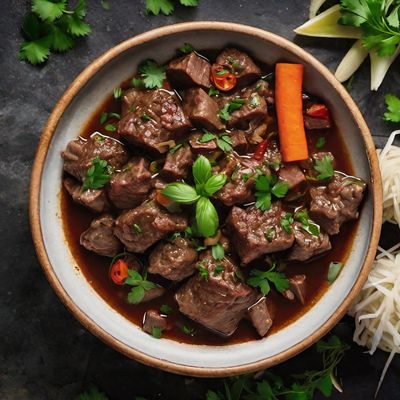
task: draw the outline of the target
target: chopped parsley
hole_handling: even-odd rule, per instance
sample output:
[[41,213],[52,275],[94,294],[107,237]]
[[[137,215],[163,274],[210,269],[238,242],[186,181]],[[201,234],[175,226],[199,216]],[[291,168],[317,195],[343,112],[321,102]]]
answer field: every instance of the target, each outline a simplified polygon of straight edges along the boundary
[[204,133],[200,139],[198,140],[200,143],[204,143],[209,142],[215,139],[216,139],[216,143],[219,149],[220,148],[223,152],[228,152],[232,151],[232,144],[233,144],[232,140],[228,134],[226,132],[219,135],[219,136],[205,129],[203,131]]
[[169,151],[170,154],[174,154],[184,145],[182,144],[177,144],[176,146],[172,147]]
[[161,314],[166,315],[170,315],[172,313],[173,309],[169,305],[165,304],[163,304],[162,306],[161,304],[160,310]]
[[[146,11],[150,14],[157,15],[161,13],[165,15],[170,15],[174,10],[174,0],[146,0]],[[196,7],[198,4],[198,0],[179,0],[179,2],[182,6],[189,7]]]
[[387,106],[387,110],[384,114],[384,120],[388,122],[391,122],[396,123],[400,122],[400,99],[396,96],[391,94],[387,94],[385,97],[385,101]]
[[211,86],[208,92],[208,95],[211,96],[218,96],[220,94],[219,90],[218,90],[215,88]]
[[140,115],[140,117],[143,122],[153,121],[152,120],[152,119],[148,114],[144,113]]
[[109,182],[114,170],[112,166],[107,163],[107,161],[103,160],[98,157],[92,160],[92,166],[88,170],[85,178],[83,182],[83,190],[85,191],[89,189],[99,189]]
[[292,232],[292,225],[294,221],[293,216],[292,214],[287,212],[281,219],[280,222],[281,227],[288,233],[291,234]]
[[225,253],[224,248],[220,243],[216,243],[218,244],[212,246],[212,255],[215,260],[221,260],[225,257]]
[[276,232],[275,228],[271,227],[270,227],[265,234],[265,237],[268,242],[272,242],[272,241],[275,236]]
[[209,277],[209,273],[208,269],[201,264],[200,263],[197,267],[199,274],[201,278],[207,281]]
[[144,86],[148,89],[161,88],[166,77],[165,70],[165,66],[158,65],[154,60],[146,60],[139,65],[139,70],[140,76],[143,81]]
[[227,122],[229,121],[230,117],[231,114],[235,111],[239,109],[244,105],[246,100],[240,98],[236,98],[226,103],[223,108],[219,111],[219,117],[222,121]]
[[108,119],[108,113],[106,112],[102,112],[99,119],[100,124],[103,125]]
[[147,280],[146,273],[143,277],[139,272],[128,268],[128,278],[126,278],[124,284],[132,286],[127,298],[129,304],[139,304],[143,299],[145,295],[145,292],[156,287],[154,283]]
[[267,175],[261,173],[256,177],[255,183],[256,193],[255,191],[256,201],[255,206],[261,210],[265,211],[269,210],[271,206],[272,196],[273,195],[278,198],[283,198],[287,194],[289,186],[285,181],[278,180],[277,176],[273,174]]
[[316,144],[316,148],[319,149],[323,148],[325,146],[326,142],[326,141],[325,137],[322,136],[318,138]]
[[194,336],[196,331],[195,330],[194,328],[190,327],[189,327],[186,325],[185,324],[182,328],[182,330],[185,334],[190,336]]
[[215,267],[213,274],[213,276],[217,276],[221,274],[222,273],[224,269],[224,265],[222,264],[217,264]]
[[306,209],[302,209],[302,210],[296,212],[294,216],[294,220],[295,219],[301,222],[300,228],[314,236],[318,236],[320,233],[320,227],[309,219],[308,213]]
[[275,286],[276,290],[282,293],[289,288],[289,282],[285,275],[281,272],[276,271],[277,266],[275,262],[270,269],[266,271],[262,271],[257,269],[252,269],[250,272],[250,276],[246,283],[253,287],[258,288],[264,296],[268,295],[271,289],[270,285],[271,283]]
[[141,225],[139,225],[135,223],[135,224],[132,225],[132,230],[136,233],[134,234],[138,235],[142,234],[142,230],[140,226]]
[[316,177],[318,181],[329,179],[333,177],[334,175],[333,163],[333,159],[329,156],[328,155],[324,155],[321,160],[316,160],[315,162],[314,169],[319,173]]
[[189,43],[183,43],[185,44],[178,48],[178,52],[182,54],[188,54],[194,51],[194,47]]
[[104,129],[107,131],[111,132],[115,132],[117,130],[117,126],[114,124],[110,124],[112,123],[105,125]]

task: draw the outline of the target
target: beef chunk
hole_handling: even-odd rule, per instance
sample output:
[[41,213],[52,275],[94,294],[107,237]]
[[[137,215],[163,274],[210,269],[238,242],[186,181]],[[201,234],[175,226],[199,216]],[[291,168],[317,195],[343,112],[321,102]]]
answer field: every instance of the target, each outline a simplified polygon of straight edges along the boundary
[[114,233],[126,247],[128,251],[142,253],[153,244],[164,237],[169,233],[186,230],[187,224],[187,217],[180,214],[171,214],[161,207],[154,201],[150,201],[142,204],[136,208],[124,212],[118,217],[116,221]]
[[306,300],[306,276],[303,274],[297,274],[290,278],[289,279],[290,290],[294,293],[295,297],[304,305]]
[[243,131],[239,130],[233,130],[235,131],[231,131],[229,135],[232,141],[232,148],[239,154],[243,154],[247,152],[248,148],[248,143],[246,138],[246,134]]
[[118,133],[131,144],[139,146],[154,152],[164,152],[168,150],[168,147],[159,145],[165,142],[177,139],[183,135],[190,127],[190,123],[182,109],[178,97],[174,94],[168,91],[161,89],[147,91],[140,91],[141,95],[136,97],[137,101],[132,110],[125,115],[118,124]]
[[318,118],[310,117],[305,115],[304,118],[304,122],[305,128],[310,130],[321,129],[327,129],[331,127],[331,121],[328,119],[322,118]]
[[268,115],[265,99],[256,92],[252,92],[251,90],[247,90],[242,92],[239,97],[246,100],[242,107],[232,113],[228,122],[228,128],[235,128],[248,129],[250,121],[260,120],[264,120]]
[[144,316],[143,323],[143,331],[144,331],[150,334],[153,334],[153,330],[154,328],[162,330],[161,331],[161,332],[167,328],[167,319],[159,314],[158,311],[154,310],[151,309],[146,312]]
[[139,103],[141,95],[145,92],[142,91],[137,89],[132,88],[134,89],[129,89],[124,92],[121,99],[121,112],[122,116],[124,116],[130,112],[134,111],[134,110]]
[[193,152],[197,154],[203,154],[215,151],[217,147],[215,140],[211,140],[207,142],[200,142],[200,140],[203,135],[202,133],[195,133],[190,135],[189,139],[189,143],[191,147]]
[[241,259],[242,263],[246,264],[264,254],[281,251],[291,247],[294,241],[294,234],[286,232],[282,227],[280,222],[285,213],[283,210],[280,202],[275,202],[268,211],[264,212],[254,207],[243,209],[235,206],[231,210],[226,222],[227,226],[231,233],[231,238],[236,249]]
[[362,201],[366,185],[364,181],[344,175],[340,173],[335,173],[334,177],[327,186],[321,186],[310,188],[311,201],[310,206],[310,216],[330,235],[338,234],[342,223],[349,220],[353,220],[358,218],[358,207]]
[[143,298],[141,301],[141,302],[145,302],[153,300],[156,298],[160,297],[165,294],[165,290],[162,286],[158,285],[157,286],[148,290],[146,290]]
[[208,89],[210,86],[210,65],[208,61],[193,52],[181,58],[173,59],[169,64],[166,72],[168,80],[172,83],[172,85],[180,88],[184,88],[198,86],[202,87],[204,89]]
[[136,257],[128,254],[123,259],[126,263],[127,264],[129,269],[134,270],[138,272],[141,271],[142,267],[142,265]]
[[160,174],[168,180],[173,181],[186,178],[188,174],[189,169],[193,162],[193,156],[190,147],[186,145],[184,145],[173,153],[169,152],[167,155],[163,168]]
[[108,197],[115,206],[120,209],[129,209],[135,207],[144,201],[151,186],[151,174],[148,169],[150,163],[145,158],[137,156],[130,160],[129,163],[124,166],[121,172],[114,174],[108,185],[107,189]]
[[221,130],[225,127],[220,120],[218,115],[219,109],[217,104],[202,88],[193,88],[186,92],[184,108],[193,124],[200,128],[205,128],[212,131]]
[[61,153],[64,160],[64,170],[80,181],[83,181],[86,176],[87,170],[92,166],[92,162],[94,158],[98,157],[103,160],[107,161],[108,164],[116,169],[120,169],[128,160],[128,154],[123,145],[119,142],[111,138],[99,135],[95,135],[87,139],[85,139],[80,137],[69,142],[64,152]]
[[81,184],[76,181],[72,178],[66,178],[63,182],[65,188],[71,196],[74,201],[84,206],[93,212],[97,213],[101,213],[109,209],[109,203],[106,195],[104,189],[89,189],[84,191]]
[[233,48],[226,48],[216,59],[216,64],[226,65],[229,69],[233,70],[235,74],[237,79],[237,83],[238,87],[243,87],[248,85],[260,78],[261,74],[260,68],[256,65],[250,57],[245,53]]
[[289,187],[289,190],[293,192],[302,191],[304,190],[307,184],[306,178],[304,174],[297,164],[288,164],[281,168],[278,173],[280,179],[287,182]]
[[159,243],[150,254],[149,259],[149,273],[158,274],[169,280],[176,281],[181,281],[194,273],[197,260],[197,251],[190,246],[190,242],[186,239],[177,236],[173,243]]
[[[211,251],[201,253],[199,265],[208,270],[208,279],[204,279],[199,273],[194,276],[176,293],[175,298],[178,303],[180,311],[185,315],[209,329],[222,335],[229,336],[233,334],[241,320],[250,306],[255,303],[258,295],[256,291],[245,284],[238,280],[235,273],[239,269],[229,257],[217,261],[211,256]],[[216,270],[216,265],[222,265],[222,271],[219,272],[220,268]]]
[[306,261],[317,255],[325,252],[331,250],[331,245],[330,241],[329,236],[321,231],[318,236],[313,235],[307,232],[301,228],[301,223],[295,221],[294,228],[295,242],[293,246],[290,250],[287,257],[287,261]]
[[122,247],[120,241],[115,237],[113,233],[115,222],[113,218],[109,215],[105,214],[93,220],[89,228],[80,235],[80,244],[88,250],[104,256],[108,256],[112,257],[119,253]]
[[264,337],[272,326],[273,321],[269,308],[268,310],[267,301],[265,297],[262,297],[258,302],[253,305],[248,309],[248,313],[251,321],[253,325],[256,329],[258,333],[261,337]]

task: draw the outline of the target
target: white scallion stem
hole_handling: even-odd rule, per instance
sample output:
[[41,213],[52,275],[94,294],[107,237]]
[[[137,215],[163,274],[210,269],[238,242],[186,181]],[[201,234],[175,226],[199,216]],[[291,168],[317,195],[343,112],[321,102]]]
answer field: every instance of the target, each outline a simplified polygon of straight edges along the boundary
[[377,90],[381,84],[389,68],[394,61],[400,53],[400,46],[398,46],[396,52],[392,56],[382,57],[378,55],[376,51],[370,51],[371,71],[371,90]]
[[321,7],[327,0],[311,0],[309,11],[309,19],[310,19],[314,18],[317,14],[318,11]]
[[338,67],[335,73],[336,78],[341,82],[348,80],[356,71],[360,66],[368,55],[368,51],[363,45],[361,40],[357,40],[344,57]]

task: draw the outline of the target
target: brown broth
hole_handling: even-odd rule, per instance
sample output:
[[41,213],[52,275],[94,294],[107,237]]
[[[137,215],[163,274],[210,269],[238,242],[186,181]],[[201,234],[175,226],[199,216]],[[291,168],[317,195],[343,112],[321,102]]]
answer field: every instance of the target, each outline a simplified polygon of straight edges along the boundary
[[[94,215],[75,203],[63,187],[61,191],[61,207],[63,224],[68,244],[77,263],[87,280],[101,297],[112,307],[130,321],[141,327],[144,313],[149,309],[158,309],[163,304],[167,304],[173,309],[173,313],[167,318],[172,329],[164,332],[162,336],[181,342],[195,344],[218,345],[226,345],[260,339],[255,330],[248,321],[243,320],[234,334],[229,338],[223,338],[211,333],[200,325],[180,314],[176,303],[173,297],[175,291],[168,289],[165,295],[150,302],[137,305],[131,305],[127,303],[126,298],[130,288],[117,286],[110,281],[108,274],[110,259],[88,251],[79,244],[79,238],[82,232],[88,228]],[[285,270],[285,274],[289,277],[298,274],[305,274],[307,278],[307,297],[305,306],[295,301],[291,302],[275,292],[271,292],[270,297],[276,307],[276,313],[273,326],[269,334],[276,332],[296,320],[314,305],[320,298],[329,286],[326,280],[329,263],[333,261],[345,262],[352,244],[357,225],[357,222],[343,224],[339,235],[331,237],[332,250],[321,257],[309,263],[290,263]],[[352,176],[353,172],[348,153],[340,135],[334,128],[323,134],[327,142],[322,151],[327,148],[334,154],[336,161],[336,168]],[[117,137],[117,135],[106,131],[99,121],[100,114],[104,111],[111,112],[120,112],[120,105],[111,95],[98,109],[88,121],[81,133],[81,137],[87,137],[96,131],[109,136]],[[310,151],[314,151],[316,141],[323,133],[317,131],[307,133],[308,142]],[[172,288],[174,284],[151,275],[151,280],[161,283]],[[191,336],[186,334],[182,331],[183,325],[195,329],[195,335]],[[128,81],[120,86],[129,87]]]

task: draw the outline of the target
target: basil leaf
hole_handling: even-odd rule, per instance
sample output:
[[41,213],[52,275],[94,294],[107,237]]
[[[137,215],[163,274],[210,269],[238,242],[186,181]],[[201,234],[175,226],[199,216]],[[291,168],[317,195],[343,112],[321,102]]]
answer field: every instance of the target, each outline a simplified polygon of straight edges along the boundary
[[133,287],[129,293],[127,299],[129,304],[139,304],[142,300],[145,294],[145,290],[144,288],[140,286],[135,286],[137,287]]
[[327,278],[329,284],[332,284],[337,278],[340,272],[343,267],[343,264],[340,262],[331,262],[329,266],[329,268]]
[[225,185],[227,177],[223,174],[218,174],[210,177],[205,184],[203,189],[207,195],[211,196],[219,190]]
[[208,198],[204,197],[200,197],[196,205],[196,220],[197,226],[199,233],[205,237],[211,237],[215,235],[219,224],[219,220],[217,212],[214,206]]
[[210,141],[216,138],[217,136],[214,134],[206,130],[204,130],[204,134],[202,136],[198,141],[201,143],[205,143]]
[[192,170],[196,185],[206,184],[207,180],[211,177],[211,165],[208,159],[202,155],[200,155],[196,160],[193,165]]
[[200,197],[194,188],[187,184],[182,182],[175,182],[167,185],[161,192],[164,195],[174,201],[181,204],[192,204],[196,202]]

